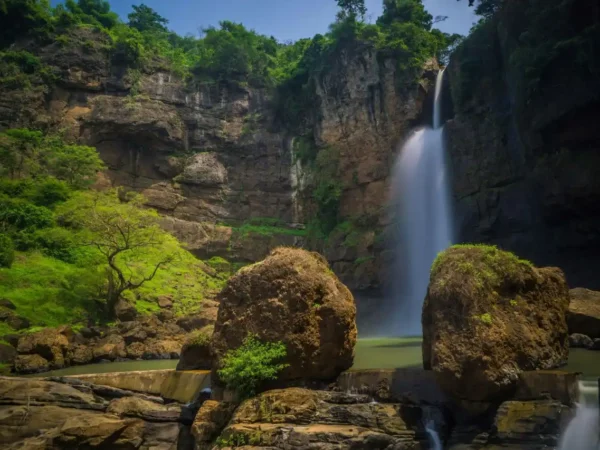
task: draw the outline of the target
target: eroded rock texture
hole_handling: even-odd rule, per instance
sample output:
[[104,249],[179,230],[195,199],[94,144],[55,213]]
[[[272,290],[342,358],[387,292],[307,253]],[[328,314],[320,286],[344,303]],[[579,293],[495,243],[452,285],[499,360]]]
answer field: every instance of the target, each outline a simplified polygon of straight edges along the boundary
[[287,352],[285,362],[290,365],[280,375],[279,380],[330,380],[352,366],[357,335],[355,320],[356,310],[352,294],[335,276],[322,256],[301,249],[277,248],[265,260],[248,267],[243,268],[229,280],[227,285],[219,295],[221,303],[211,345],[215,356],[214,368],[218,368],[226,351],[238,348],[250,332],[260,339],[269,342],[284,342]]
[[492,247],[468,246],[448,248],[434,263],[427,295],[423,308],[423,359],[425,368],[433,370],[441,387],[455,399],[482,402],[502,401],[510,397],[522,371],[554,368],[566,364],[568,356],[568,333],[566,319],[569,302],[568,288],[563,273],[557,268],[537,268],[511,254]]

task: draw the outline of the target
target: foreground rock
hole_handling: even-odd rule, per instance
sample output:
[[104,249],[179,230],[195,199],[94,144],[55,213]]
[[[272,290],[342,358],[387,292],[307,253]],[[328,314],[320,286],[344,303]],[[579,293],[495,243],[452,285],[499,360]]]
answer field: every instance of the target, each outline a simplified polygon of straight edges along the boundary
[[280,378],[284,380],[305,379],[325,380],[334,378],[342,371],[352,366],[357,332],[355,322],[356,310],[352,294],[337,278],[320,255],[303,250],[288,248],[277,248],[263,261],[242,269],[230,279],[226,287],[219,295],[221,303],[213,337],[213,347],[217,368],[222,358],[228,350],[238,348],[249,333],[255,333],[263,341],[282,341],[286,347],[288,368],[284,370]]
[[444,390],[454,398],[475,401],[495,401],[505,398],[514,388],[520,373],[526,370],[546,369],[558,367],[566,363],[568,355],[568,338],[566,315],[569,302],[568,289],[563,273],[557,268],[537,268],[509,253],[487,246],[456,246],[445,251],[434,263],[427,295],[423,308],[423,359],[425,368],[434,370],[437,380]]
[[570,303],[567,318],[569,333],[574,334],[582,334],[587,336],[592,339],[600,338],[600,292],[582,288],[577,288],[570,291]]
[[410,449],[426,448],[426,436],[421,419],[424,412],[419,406],[407,404],[380,404],[371,402],[371,397],[350,395],[341,393],[291,388],[266,392],[255,398],[246,401],[238,408],[227,424],[228,405],[214,402],[201,409],[193,428],[198,443],[202,443],[215,433],[215,429],[227,423],[216,442],[234,447],[244,445],[248,448],[307,449]]
[[173,403],[167,405],[161,404],[162,400],[153,401],[146,396],[140,396],[130,392],[124,397],[110,400],[116,392],[103,386],[92,385],[72,379],[59,382],[41,380],[0,377],[0,448],[27,450],[95,449],[112,450],[138,449],[143,450],[190,450],[194,449],[190,428],[196,411],[184,405]]

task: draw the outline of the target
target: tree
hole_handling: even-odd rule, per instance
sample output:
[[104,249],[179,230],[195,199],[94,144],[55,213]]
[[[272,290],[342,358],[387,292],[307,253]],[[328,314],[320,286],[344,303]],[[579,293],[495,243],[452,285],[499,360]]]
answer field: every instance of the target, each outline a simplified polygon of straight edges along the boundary
[[168,20],[161,16],[151,8],[142,3],[139,6],[135,5],[131,5],[134,11],[128,15],[129,22],[129,26],[135,28],[141,32],[148,31],[157,31],[166,32],[167,30],[166,26],[169,22]]
[[337,0],[337,4],[341,9],[343,13],[348,16],[358,17],[363,20],[367,11],[364,0]]
[[139,195],[130,195],[126,202],[120,201],[117,190],[105,193],[91,192],[80,193],[64,204],[57,210],[57,217],[62,223],[78,229],[78,239],[81,245],[91,247],[97,250],[106,264],[106,305],[108,314],[113,315],[115,306],[125,291],[135,290],[154,278],[159,270],[171,262],[181,250],[176,239],[161,229],[158,225],[159,215],[153,210],[143,208],[144,199]]
[[383,14],[376,22],[381,26],[388,26],[395,22],[406,23],[412,23],[426,30],[430,30],[433,23],[433,16],[427,12],[421,0],[384,0],[383,5]]
[[76,3],[75,0],[66,0],[65,5],[68,10],[81,22],[96,25],[110,29],[119,23],[119,17],[115,12],[111,11],[109,2],[105,0],[78,0]]
[[486,18],[491,17],[502,4],[503,0],[469,0],[469,6],[475,6],[475,13]]
[[44,152],[44,160],[49,173],[58,179],[66,181],[71,187],[80,189],[85,187],[90,184],[95,180],[97,173],[103,169],[104,165],[95,148],[86,146],[76,145],[66,145],[60,140],[51,140],[52,145],[48,145]]
[[26,175],[35,175],[39,174],[38,150],[43,137],[42,132],[25,129],[8,129],[0,134],[0,173],[8,176],[13,179]]

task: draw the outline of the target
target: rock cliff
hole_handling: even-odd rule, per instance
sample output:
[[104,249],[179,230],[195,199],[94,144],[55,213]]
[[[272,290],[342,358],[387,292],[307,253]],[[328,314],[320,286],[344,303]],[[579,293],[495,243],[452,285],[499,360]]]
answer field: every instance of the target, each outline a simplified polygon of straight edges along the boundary
[[[397,62],[367,45],[345,50],[314,83],[316,95],[312,116],[307,122],[317,150],[335,148],[337,157],[334,175],[342,190],[336,221],[351,223],[328,242],[308,244],[301,231],[315,215],[313,167],[300,162],[293,149],[294,133],[277,123],[270,90],[229,82],[201,83],[179,78],[158,61],[144,73],[117,63],[108,51],[108,36],[91,28],[74,28],[65,40],[40,47],[32,42],[18,42],[14,48],[27,50],[38,56],[54,75],[54,82],[34,84],[30,90],[3,84],[0,94],[0,127],[31,126],[63,132],[69,139],[96,147],[108,168],[98,182],[98,187],[121,186],[144,193],[149,205],[165,215],[164,226],[188,244],[191,251],[201,257],[221,256],[247,263],[262,259],[277,245],[309,246],[324,252],[343,281],[355,289],[379,288],[382,263],[381,232],[386,225],[384,212],[389,176],[396,145],[419,119],[436,68],[434,63],[425,69],[420,80],[401,81]],[[278,225],[259,232],[239,230],[252,219],[266,219]]]
[[600,116],[600,77],[598,73],[598,37],[598,4],[592,0],[540,3],[532,0],[522,2],[506,1],[503,8],[490,20],[479,25],[451,57],[447,78],[453,104],[446,130],[453,173],[459,242],[490,242],[517,253],[539,265],[559,266],[565,271],[570,285],[597,288],[600,238],[598,201],[600,197],[600,180],[596,175],[600,162],[600,131],[596,124]]

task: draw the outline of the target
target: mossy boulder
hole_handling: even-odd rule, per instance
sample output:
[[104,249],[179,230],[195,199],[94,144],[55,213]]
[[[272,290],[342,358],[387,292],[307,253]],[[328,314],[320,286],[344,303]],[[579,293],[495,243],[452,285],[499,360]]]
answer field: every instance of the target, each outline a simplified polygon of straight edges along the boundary
[[181,351],[181,356],[177,366],[177,370],[207,370],[211,368],[212,360],[212,348],[211,350],[212,337],[214,330],[214,326],[208,325],[201,329],[192,332],[185,342]]
[[569,302],[568,288],[562,270],[555,268],[538,268],[512,254],[490,246],[463,245],[452,247],[439,255],[432,267],[430,281],[422,313],[423,336],[423,359],[425,368],[433,370],[440,385],[447,393],[457,399],[482,402],[500,401],[512,392],[522,371],[555,368],[566,363],[568,356],[568,335],[566,318]]
[[570,301],[569,310],[567,318],[569,333],[574,333],[586,335],[592,339],[600,338],[600,292],[582,288],[577,288],[570,291]]
[[230,350],[239,348],[248,334],[254,334],[263,342],[283,342],[287,352],[285,363],[290,364],[279,376],[279,380],[331,380],[352,366],[357,333],[355,321],[356,309],[352,294],[337,278],[321,255],[299,249],[281,247],[272,251],[264,261],[242,268],[230,279],[219,295],[220,305],[212,342],[214,355],[213,369],[218,369],[225,354]]

